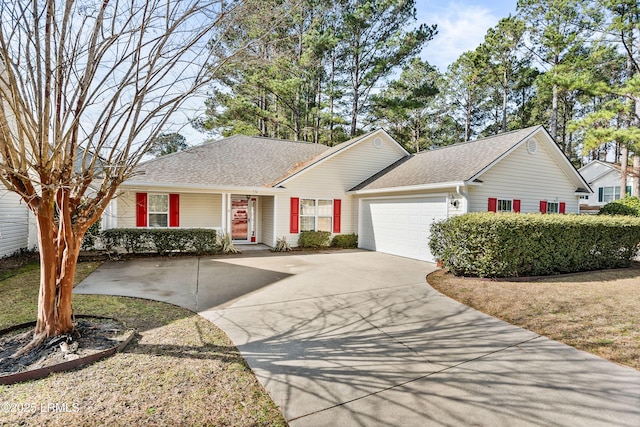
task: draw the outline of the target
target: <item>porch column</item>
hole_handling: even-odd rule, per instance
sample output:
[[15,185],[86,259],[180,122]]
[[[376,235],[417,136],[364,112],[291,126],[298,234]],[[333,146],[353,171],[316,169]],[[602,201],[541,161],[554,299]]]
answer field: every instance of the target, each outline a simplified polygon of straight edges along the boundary
[[222,233],[225,233],[227,228],[227,194],[222,192],[221,197],[221,225],[220,223]]
[[277,237],[277,219],[278,215],[277,206],[277,196],[273,194],[273,210],[272,214],[273,222],[273,226],[272,247],[276,247]]

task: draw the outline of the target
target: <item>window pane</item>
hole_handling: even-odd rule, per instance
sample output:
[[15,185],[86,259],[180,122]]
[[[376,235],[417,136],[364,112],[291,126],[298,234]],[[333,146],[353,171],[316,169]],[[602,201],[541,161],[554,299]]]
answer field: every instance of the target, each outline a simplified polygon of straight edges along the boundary
[[614,200],[619,200],[620,198],[620,188],[621,187],[617,186],[615,187],[614,188]]
[[161,212],[168,213],[168,195],[149,195],[148,200],[149,208],[148,206],[149,212]]
[[168,225],[168,215],[166,214],[149,214],[149,227],[167,227]]
[[547,213],[558,213],[559,211],[559,204],[556,202],[548,202],[547,209]]
[[608,203],[614,200],[614,187],[603,187],[603,201]]
[[300,214],[303,215],[315,215],[315,200],[313,199],[302,199],[301,202],[301,210]]
[[318,200],[318,216],[332,216],[332,208],[333,208],[331,200]]
[[497,208],[498,212],[511,212],[512,210],[512,201],[510,200],[498,200],[498,204]]
[[301,231],[315,231],[315,219],[313,216],[309,217],[302,217],[301,215],[300,220],[300,227]]
[[318,231],[326,231],[331,232],[332,230],[331,226],[332,224],[332,218],[330,217],[319,217],[318,220]]

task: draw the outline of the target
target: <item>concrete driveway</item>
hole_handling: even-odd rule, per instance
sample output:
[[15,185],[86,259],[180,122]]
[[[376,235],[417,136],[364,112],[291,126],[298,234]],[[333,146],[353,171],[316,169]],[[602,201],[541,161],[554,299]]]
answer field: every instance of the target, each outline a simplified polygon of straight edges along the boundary
[[531,425],[538,426],[640,425],[640,372],[617,365],[472,310],[436,292],[426,284],[425,276],[435,268],[433,264],[365,251],[343,252],[320,254],[277,255],[251,252],[235,257],[152,259],[106,263],[77,287],[75,292],[139,296],[173,303],[192,309],[219,326],[230,336],[292,426],[469,426]]

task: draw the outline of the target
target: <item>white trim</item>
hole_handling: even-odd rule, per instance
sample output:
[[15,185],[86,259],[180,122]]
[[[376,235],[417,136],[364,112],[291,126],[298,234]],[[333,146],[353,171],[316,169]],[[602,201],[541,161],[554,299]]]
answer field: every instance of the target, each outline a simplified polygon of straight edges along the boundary
[[277,211],[277,196],[273,195],[273,234],[272,247],[275,247],[277,240],[277,216],[278,218]]
[[161,183],[149,183],[137,181],[127,181],[126,184],[122,184],[120,187],[122,191],[143,191],[151,188],[174,189],[179,190],[183,193],[191,192],[196,193],[214,193],[219,194],[232,192],[236,194],[251,194],[252,196],[263,195],[271,195],[283,192],[286,190],[281,188],[261,187],[221,186],[215,186],[195,184],[183,184]]
[[[399,187],[391,187],[375,189],[347,191],[346,194],[359,195],[364,195],[384,193],[391,193],[431,190],[438,190],[446,188],[455,188],[459,186],[471,186],[482,185],[478,183],[458,181],[456,182],[450,182],[430,184],[423,184]],[[406,197],[408,196],[397,196],[400,197]],[[430,196],[430,194],[424,196]]]
[[[306,231],[327,231],[325,230],[318,230],[318,222],[319,218],[331,218],[331,223],[329,228],[329,232],[333,234],[334,222],[335,221],[334,214],[335,213],[334,202],[335,199],[324,198],[320,198],[300,197],[299,199],[298,228],[299,232]],[[302,215],[302,204],[303,200],[312,200],[315,202],[314,207],[315,212],[314,215]],[[318,213],[319,205],[319,201],[327,201],[331,202],[331,216],[320,216]],[[302,230],[301,223],[302,216],[308,218],[314,216],[314,230]]]
[[226,193],[222,193],[221,196],[221,229],[222,233],[226,233],[226,228],[227,230],[226,223],[227,214],[226,210],[227,202],[226,197]]
[[[509,198],[502,198],[498,197],[497,199],[496,197],[496,213],[505,212],[514,212],[514,200],[516,200],[517,199]],[[500,201],[507,201],[511,203],[511,209],[508,211],[501,210],[499,209],[499,205]]]
[[[147,218],[147,224],[146,228],[170,228],[171,204],[170,197],[170,193],[161,193],[157,192],[155,193],[146,193],[147,199],[147,206],[146,210]],[[166,212],[151,212],[150,205],[151,207],[151,196],[165,196],[167,201],[167,208]],[[153,214],[166,214],[167,222],[167,226],[154,226],[156,227],[151,226],[150,215]]]
[[[347,141],[343,144],[349,144],[342,148],[341,148],[317,161],[311,163],[307,165],[273,185],[274,188],[281,186],[300,174],[312,169],[337,155],[346,151],[356,146],[380,133],[390,140],[396,148],[399,148],[404,157],[411,155],[396,141],[383,129],[380,129],[361,136],[351,142]],[[326,152],[319,155],[324,156]]]

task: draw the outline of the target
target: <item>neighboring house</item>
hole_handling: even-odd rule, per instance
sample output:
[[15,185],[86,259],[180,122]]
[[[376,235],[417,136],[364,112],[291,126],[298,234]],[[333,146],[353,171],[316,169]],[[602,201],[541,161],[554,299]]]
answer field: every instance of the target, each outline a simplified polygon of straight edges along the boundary
[[582,213],[597,213],[601,207],[610,202],[624,197],[625,193],[631,195],[634,184],[634,176],[632,168],[628,169],[626,184],[626,188],[622,191],[620,186],[621,172],[621,166],[617,164],[595,160],[579,169],[580,173],[589,184],[593,190],[592,194],[582,196],[580,202],[580,208]]
[[30,246],[29,242],[30,216],[29,210],[16,193],[8,191],[3,186],[0,190],[0,258],[7,256]]
[[[0,258],[7,256],[26,248],[32,246],[30,238],[30,220],[31,216],[27,207],[21,200],[20,196],[17,193],[6,190],[4,186],[0,183]],[[7,113],[8,108],[3,108],[4,114],[8,114],[6,119],[10,130],[15,126],[15,118]],[[4,65],[0,58],[0,74],[4,74]],[[0,78],[0,85],[4,81]]]
[[112,227],[207,227],[229,232],[236,243],[263,243],[273,247],[278,239],[285,236],[290,244],[296,245],[300,231],[323,230],[336,234],[358,233],[359,247],[433,262],[428,246],[429,228],[434,221],[468,212],[491,211],[578,213],[580,195],[590,193],[590,188],[541,125],[496,136],[412,155],[408,153],[383,130],[372,132],[333,147],[313,144],[254,137],[235,136],[208,143],[141,164],[135,177],[122,184],[120,195],[110,208],[111,216],[107,222]]

